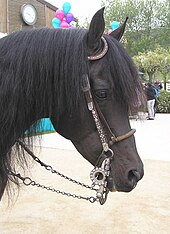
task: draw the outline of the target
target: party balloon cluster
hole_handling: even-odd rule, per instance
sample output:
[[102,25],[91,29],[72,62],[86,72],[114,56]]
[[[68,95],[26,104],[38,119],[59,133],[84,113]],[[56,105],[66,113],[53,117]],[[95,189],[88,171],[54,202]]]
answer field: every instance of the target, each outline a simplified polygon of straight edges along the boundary
[[110,24],[110,28],[108,34],[109,32],[109,34],[120,26],[120,23],[116,21],[112,21]]
[[55,28],[75,28],[75,24],[76,24],[74,21],[74,15],[70,12],[71,6],[71,4],[69,2],[65,2],[62,7],[62,9],[60,9],[56,10],[55,18],[53,18],[52,22],[52,26]]

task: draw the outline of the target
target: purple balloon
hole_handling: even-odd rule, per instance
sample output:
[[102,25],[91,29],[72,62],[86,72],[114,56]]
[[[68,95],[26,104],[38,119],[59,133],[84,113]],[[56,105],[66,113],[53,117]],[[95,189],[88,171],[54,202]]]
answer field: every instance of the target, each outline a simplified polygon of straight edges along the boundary
[[69,25],[70,22],[74,20],[74,15],[72,13],[68,13],[65,18],[66,18],[66,21]]

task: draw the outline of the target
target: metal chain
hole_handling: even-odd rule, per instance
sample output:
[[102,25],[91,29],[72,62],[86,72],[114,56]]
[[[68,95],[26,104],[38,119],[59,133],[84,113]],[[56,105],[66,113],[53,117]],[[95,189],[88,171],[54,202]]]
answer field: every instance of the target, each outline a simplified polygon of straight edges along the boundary
[[63,174],[59,172],[52,168],[52,166],[48,165],[41,161],[38,157],[34,156],[33,159],[48,171],[49,171],[54,174],[56,174],[61,177],[73,183],[89,189],[91,190],[95,190],[96,192],[96,189],[90,186],[83,183],[77,181],[67,176],[66,176]]
[[[29,177],[22,177],[21,174],[12,172],[13,171],[9,171],[8,174],[14,176],[22,180],[23,184],[27,186],[31,185],[34,186],[44,189],[49,190],[47,191],[55,192],[58,194],[65,195],[69,197],[73,197],[74,198],[87,200],[94,204],[95,201],[99,201],[99,199],[92,196],[90,197],[86,197],[74,194],[69,193],[43,185],[40,184],[36,182]],[[61,177],[77,185],[79,185],[88,189],[92,190],[97,191],[97,189],[93,187],[77,181],[59,172],[52,168],[52,166],[48,165],[43,162],[36,156],[33,153],[30,149],[26,147],[24,143],[18,140],[19,145],[24,148],[24,149],[33,159],[35,161],[48,171]]]
[[17,174],[13,172],[9,172],[9,174],[14,176],[18,178],[22,181],[24,185],[28,186],[30,185],[35,186],[39,188],[46,189],[48,191],[55,192],[55,193],[63,195],[74,198],[87,200],[88,201],[92,203],[95,203],[93,202],[98,201],[98,199],[92,196],[90,197],[86,197],[74,194],[69,193],[55,189],[54,188],[43,185],[40,184],[36,182],[29,177],[22,177],[19,173]]
[[[33,180],[29,177],[22,177],[20,173],[15,173],[11,171],[8,171],[9,175],[11,175],[18,178],[22,181],[24,185],[28,186],[30,185],[35,186],[39,188],[45,189],[52,192],[56,192],[58,194],[64,195],[70,197],[79,199],[83,199],[92,202],[90,203],[98,202],[102,205],[106,202],[107,198],[108,190],[106,187],[107,183],[105,178],[109,176],[110,160],[112,157],[113,153],[111,149],[110,148],[111,153],[111,157],[107,157],[103,162],[101,168],[95,167],[90,174],[90,177],[92,181],[92,186],[86,185],[85,184],[72,179],[70,177],[66,176],[59,172],[53,169],[52,166],[48,165],[43,162],[28,149],[24,144],[19,142],[19,143],[29,154],[33,159],[48,171],[49,171],[54,174],[54,173],[65,179],[83,187],[96,191],[96,197],[90,196],[92,197],[86,197],[79,195],[73,194],[55,189],[51,187],[40,184]],[[102,175],[102,180],[100,179],[99,178],[99,174]],[[95,188],[96,185],[99,188]]]
[[71,182],[81,186],[87,188],[91,190],[95,190],[95,191],[97,190],[92,187],[88,185],[85,185],[85,184],[72,179],[72,178],[69,177],[64,175],[61,173],[53,169],[52,166],[48,165],[43,162],[35,155],[33,153],[30,149],[26,147],[24,143],[18,140],[19,145],[24,148],[24,149],[33,159],[35,161],[38,163],[48,171],[49,171],[54,174],[54,173],[63,178]]

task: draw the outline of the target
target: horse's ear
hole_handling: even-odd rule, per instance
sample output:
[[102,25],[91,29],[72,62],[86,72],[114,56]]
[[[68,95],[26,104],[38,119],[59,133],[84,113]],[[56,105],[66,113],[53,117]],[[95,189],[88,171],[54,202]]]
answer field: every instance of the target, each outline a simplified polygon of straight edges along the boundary
[[103,35],[105,27],[105,23],[103,13],[104,15],[104,7],[98,11],[96,12],[91,21],[88,34],[87,37],[87,45],[90,52],[94,52],[98,47],[100,43],[101,36]]
[[109,34],[111,36],[119,41],[120,41],[124,33],[126,25],[128,18],[127,16],[126,19],[124,23],[118,28],[113,31]]

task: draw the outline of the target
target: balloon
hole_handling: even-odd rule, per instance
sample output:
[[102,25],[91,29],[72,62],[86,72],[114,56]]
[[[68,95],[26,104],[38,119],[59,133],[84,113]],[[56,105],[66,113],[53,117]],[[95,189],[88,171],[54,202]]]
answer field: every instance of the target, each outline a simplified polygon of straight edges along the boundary
[[72,28],[76,28],[76,22],[75,21],[71,21],[70,24],[71,29]]
[[75,29],[76,27],[77,26],[71,25],[70,24],[70,28]]
[[64,17],[64,13],[63,10],[58,9],[57,11],[56,9],[56,17],[61,21],[62,21]]
[[114,30],[111,29],[109,29],[108,34],[109,34]]
[[65,2],[63,5],[63,7],[62,7],[65,14],[66,14],[70,11],[71,7],[71,4],[69,2]]
[[62,21],[60,27],[63,28],[69,28],[71,26],[65,21],[66,20]]
[[68,13],[66,16],[66,21],[68,24],[72,21],[74,20],[74,15],[72,13]]
[[111,22],[111,26],[110,24],[112,30],[114,30],[118,28],[119,26],[119,22],[115,21]]
[[52,21],[52,26],[55,28],[60,28],[61,21],[57,18],[53,18]]

